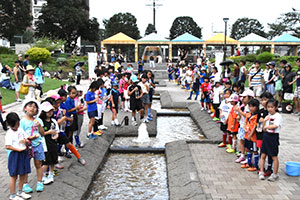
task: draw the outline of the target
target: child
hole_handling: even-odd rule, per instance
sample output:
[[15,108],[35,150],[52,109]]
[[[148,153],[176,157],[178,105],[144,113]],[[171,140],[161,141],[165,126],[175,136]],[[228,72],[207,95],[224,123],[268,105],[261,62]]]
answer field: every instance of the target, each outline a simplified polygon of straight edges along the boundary
[[140,88],[141,87],[143,94],[143,96],[141,98],[143,104],[145,115],[145,120],[144,118],[143,122],[147,123],[152,120],[152,118],[148,116],[148,109],[150,104],[149,89],[150,91],[149,86],[147,83],[147,78],[148,78],[146,74],[144,74],[141,79],[143,80],[139,83]]
[[[54,108],[49,101],[44,101],[41,105],[41,111],[40,118],[43,122],[44,126],[44,132],[47,150],[45,150],[45,156],[46,160],[42,161],[43,169],[43,173],[44,175],[42,180],[45,185],[49,184],[53,182],[54,182],[54,167],[58,162],[58,157],[57,144],[56,140],[58,137],[59,130],[57,122],[53,118],[52,119],[53,115]],[[49,172],[48,177],[46,177],[46,173],[48,166],[49,168]]]
[[119,99],[120,94],[118,90],[118,84],[117,82],[113,82],[112,87],[113,85],[113,89],[111,91],[110,106],[112,113],[112,120],[111,125],[114,126],[114,125],[116,126],[120,126],[120,124],[117,118],[118,110],[120,103],[120,97]]
[[275,181],[279,178],[278,171],[279,163],[278,159],[279,147],[278,149],[279,143],[279,134],[282,124],[282,116],[276,111],[278,107],[278,103],[275,99],[270,99],[267,103],[267,109],[269,113],[269,115],[264,119],[263,126],[264,135],[263,136],[263,141],[261,151],[261,157],[260,168],[259,177],[260,181],[265,179],[264,173],[264,169],[265,159],[267,155],[272,157],[274,165],[274,171],[268,179],[268,181]]
[[218,122],[220,120],[219,117],[219,109],[218,109],[220,105],[221,100],[220,97],[221,99],[221,94],[223,90],[222,85],[221,87],[220,82],[216,82],[214,87],[213,90],[213,102],[214,114],[215,118],[214,116],[213,120]]
[[83,89],[79,86],[77,86],[77,95],[74,100],[75,100],[75,105],[80,105],[80,107],[77,111],[78,123],[78,130],[75,132],[74,133],[75,136],[74,136],[76,143],[75,147],[76,146],[78,148],[83,148],[84,146],[81,142],[79,137],[81,132],[81,128],[83,123],[84,117],[84,111],[86,110],[86,106],[84,100],[82,96],[83,96]]
[[[248,163],[245,165],[240,166],[243,168],[248,168],[248,171],[257,171],[258,169],[259,156],[256,143],[257,139],[256,135],[257,119],[257,113],[259,109],[259,101],[256,99],[251,99],[248,104],[249,106],[250,114],[249,112],[246,116],[244,129],[245,131],[245,145],[247,152],[247,159]],[[252,154],[254,154],[254,165],[253,167],[252,160]]]
[[174,70],[172,65],[168,65],[168,70],[167,68],[168,74],[169,82],[173,81],[173,76]]
[[[226,147],[226,142],[228,130],[227,132],[227,124],[225,124],[231,110],[232,109],[232,105],[226,100],[231,96],[232,92],[230,89],[226,89],[224,92],[223,97],[224,98],[221,103],[219,107],[220,117],[220,128],[223,134],[223,142],[218,145],[219,148]],[[232,145],[232,139],[230,135],[228,142],[228,144]]]
[[[24,199],[28,199],[32,196],[22,191],[23,184],[25,179],[25,175],[31,172],[30,164],[30,160],[27,152],[25,144],[27,141],[25,136],[25,132],[20,128],[19,129],[20,121],[19,117],[16,113],[12,112],[6,116],[6,122],[10,128],[7,132],[5,136],[5,144],[6,148],[9,152],[8,161],[8,169],[10,177],[10,181],[9,186],[10,194],[9,199],[11,200]],[[19,178],[18,191],[19,192],[15,193],[16,182],[19,174]]]
[[[262,147],[263,133],[262,127],[264,118],[268,115],[267,107],[267,103],[271,98],[272,100],[273,96],[271,93],[267,92],[264,92],[260,97],[263,108],[262,108],[258,111],[258,115],[257,122],[258,123],[256,131],[257,133],[257,147],[260,148]],[[272,173],[272,168],[273,160],[271,156],[268,156],[268,164],[267,169],[264,174],[264,176],[270,176]]]
[[138,83],[138,79],[134,74],[131,78],[132,82],[132,86],[131,84],[128,89],[129,90],[128,94],[130,97],[130,108],[132,111],[132,124],[133,126],[137,126],[136,117],[136,111],[140,112],[140,119],[142,120],[144,117],[142,102],[141,97],[142,99],[143,93],[141,87],[136,83]]
[[143,62],[141,58],[140,57],[137,63],[138,67],[138,74],[141,74],[143,72],[144,62],[144,60]]
[[236,107],[235,111],[238,112],[239,116],[239,121],[240,125],[238,133],[239,147],[240,152],[237,154],[239,158],[235,161],[236,163],[247,164],[247,160],[245,160],[245,131],[244,129],[246,114],[250,112],[248,104],[251,99],[254,98],[254,92],[251,90],[245,90],[240,96],[242,101],[242,105],[240,107]]
[[[201,103],[202,107],[201,110],[208,110],[210,109],[209,90],[209,78],[207,77],[204,78],[204,83],[201,84]],[[206,102],[206,107],[204,106],[204,102]]]
[[198,70],[198,67],[195,67],[193,74],[193,79],[194,79],[192,87],[192,92],[191,90],[190,95],[187,99],[187,100],[191,100],[193,93],[197,94],[196,95],[195,99],[196,101],[199,95],[200,83],[200,74]]
[[148,116],[148,120],[152,120],[153,117],[151,113],[151,110],[153,98],[154,90],[156,86],[155,87],[154,77],[154,73],[153,75],[152,71],[147,71],[147,79],[148,77],[147,83],[149,86],[149,97],[150,103],[147,110]]
[[120,75],[122,76],[120,77],[122,77],[119,82],[119,94],[121,98],[121,110],[125,110],[125,101],[124,92],[124,88],[125,84],[128,80],[126,82],[125,78],[126,80],[126,74],[124,73]]
[[[23,106],[23,110],[25,114],[24,118],[20,120],[20,128],[24,130],[25,132],[26,138],[31,141],[34,152],[34,163],[37,173],[36,171],[37,177],[37,184],[36,191],[38,192],[42,192],[44,188],[42,181],[43,172],[42,169],[42,162],[45,158],[43,144],[45,144],[44,138],[41,137],[44,135],[43,123],[41,119],[36,117],[39,111],[39,103],[32,99],[28,99],[24,101]],[[28,175],[25,175],[25,179],[23,187],[23,191],[26,193],[30,193],[34,191],[31,188],[28,183]]]
[[237,95],[233,93],[229,98],[228,101],[231,103],[232,107],[232,108],[229,114],[227,121],[226,121],[228,125],[227,130],[233,139],[232,146],[233,147],[229,146],[229,147],[226,151],[226,152],[231,153],[235,153],[237,144],[237,136],[239,125],[237,112],[235,111],[235,107],[239,106],[238,105],[239,99],[238,95]]
[[130,97],[129,97],[128,93],[129,81],[131,74],[126,74],[124,86],[124,90],[125,106],[124,111],[127,112],[131,112],[129,108],[130,107],[129,102]]
[[99,137],[97,136],[92,133],[92,129],[95,122],[95,117],[98,115],[97,110],[97,106],[96,102],[97,102],[99,97],[97,96],[95,96],[95,92],[98,88],[99,90],[99,85],[97,81],[93,81],[90,86],[85,96],[85,100],[87,104],[87,108],[88,116],[90,120],[88,126],[88,131],[87,138],[90,139],[95,139]]
[[108,127],[104,126],[103,121],[104,117],[104,113],[106,109],[107,101],[110,98],[107,95],[107,90],[104,84],[103,85],[101,81],[99,83],[101,92],[100,97],[102,101],[101,107],[100,112],[101,110],[101,117],[99,121],[99,129],[104,130],[108,129],[106,128]]

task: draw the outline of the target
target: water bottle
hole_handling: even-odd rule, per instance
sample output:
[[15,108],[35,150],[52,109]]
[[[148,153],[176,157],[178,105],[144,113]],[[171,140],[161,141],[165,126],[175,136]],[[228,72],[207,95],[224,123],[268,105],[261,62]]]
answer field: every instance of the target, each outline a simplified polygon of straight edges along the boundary
[[138,88],[135,92],[135,97],[137,98],[139,96],[139,92]]
[[258,123],[256,130],[258,132],[262,132],[263,123],[259,122]]
[[60,132],[65,132],[66,121],[65,121],[61,123],[60,126]]
[[[51,127],[50,128],[51,130],[55,130],[56,128],[55,124],[53,123],[51,123]],[[51,135],[52,139],[56,136],[56,133]]]

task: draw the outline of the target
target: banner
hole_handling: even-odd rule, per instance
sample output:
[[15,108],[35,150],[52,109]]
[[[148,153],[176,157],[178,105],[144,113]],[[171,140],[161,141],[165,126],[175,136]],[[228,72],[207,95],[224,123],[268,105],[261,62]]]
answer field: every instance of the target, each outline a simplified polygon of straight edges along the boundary
[[215,55],[215,66],[217,67],[218,71],[218,73],[222,73],[222,66],[220,64],[223,60],[224,53],[222,52],[216,52]]
[[97,77],[95,73],[94,72],[95,68],[97,65],[97,53],[88,53],[88,65],[89,73],[89,77],[90,81],[92,79],[96,79]]

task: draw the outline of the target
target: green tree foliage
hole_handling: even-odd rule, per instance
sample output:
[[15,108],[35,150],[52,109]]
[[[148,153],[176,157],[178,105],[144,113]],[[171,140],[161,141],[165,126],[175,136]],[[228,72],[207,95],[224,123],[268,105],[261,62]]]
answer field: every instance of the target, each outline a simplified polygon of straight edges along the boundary
[[232,26],[231,33],[231,37],[237,40],[238,40],[250,34],[250,33],[254,33],[263,37],[265,37],[264,27],[257,19],[245,18],[238,18]]
[[257,60],[263,63],[265,63],[269,62],[273,60],[274,56],[272,53],[268,52],[264,52],[262,53],[257,56]]
[[34,47],[45,48],[49,51],[50,51],[50,52],[55,50],[62,49],[64,44],[65,44],[65,41],[63,40],[51,40],[50,38],[46,37],[41,37],[43,38],[35,39],[34,42]]
[[271,39],[277,36],[281,35],[285,32],[288,32],[297,37],[300,38],[300,12],[299,10],[295,10],[290,12],[282,14],[274,23],[268,23],[270,30],[268,34],[269,38]]
[[30,60],[34,62],[38,62],[41,61],[45,62],[46,61],[50,58],[51,54],[46,48],[42,48],[34,47],[32,48],[31,48],[25,53],[28,55],[29,55]]
[[156,32],[156,30],[154,26],[154,25],[149,23],[147,27],[145,32],[145,36],[150,34]]
[[10,40],[15,36],[13,35],[22,34],[26,29],[26,28],[30,26],[31,24],[32,17],[30,15],[30,1],[26,0],[3,0],[1,1],[0,2],[0,37],[2,37],[6,38]]
[[99,40],[99,24],[95,18],[89,19],[86,12],[88,9],[88,7],[85,0],[70,0],[66,1],[48,0],[46,5],[44,5],[41,11],[42,14],[39,18],[37,24],[36,37],[48,37],[54,40],[60,39],[67,41],[65,46],[67,51],[72,51],[75,47],[77,39],[81,36],[85,40],[95,41]]
[[140,38],[140,32],[137,26],[137,20],[135,16],[130,13],[120,13],[113,15],[109,20],[105,19],[104,18],[103,23],[105,27],[105,36],[106,38],[114,35],[120,32],[121,32],[127,35],[136,40]]
[[172,26],[170,30],[170,39],[172,40],[181,35],[185,33],[189,33],[199,38],[202,38],[202,34],[201,29],[193,19],[193,18],[186,16],[180,16],[182,17],[177,17],[173,22]]

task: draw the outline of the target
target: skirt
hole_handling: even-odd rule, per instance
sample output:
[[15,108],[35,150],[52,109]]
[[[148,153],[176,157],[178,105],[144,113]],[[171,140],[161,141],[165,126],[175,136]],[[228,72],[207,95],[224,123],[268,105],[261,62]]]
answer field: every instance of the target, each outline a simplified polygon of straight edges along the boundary
[[10,176],[24,175],[27,174],[31,173],[30,162],[30,160],[27,152],[25,151],[20,152],[12,151],[11,151],[8,158],[8,168]]

